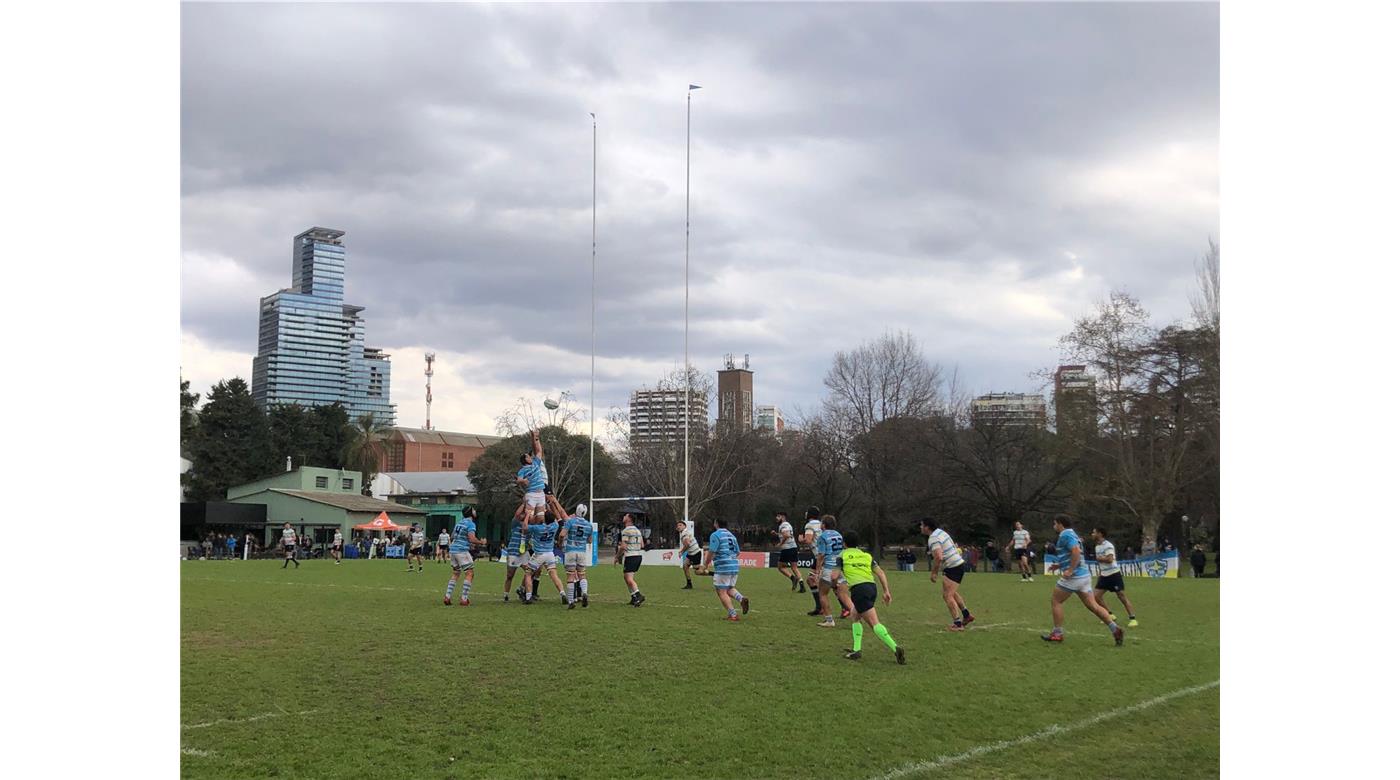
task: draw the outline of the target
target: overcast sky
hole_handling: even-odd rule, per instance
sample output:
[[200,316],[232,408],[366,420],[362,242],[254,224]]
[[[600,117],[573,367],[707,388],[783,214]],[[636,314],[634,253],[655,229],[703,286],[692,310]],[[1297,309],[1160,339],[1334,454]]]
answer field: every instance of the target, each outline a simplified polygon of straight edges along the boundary
[[423,352],[436,351],[433,418],[436,428],[490,433],[494,416],[516,399],[569,390],[588,402],[592,111],[598,115],[598,402],[601,414],[682,363],[686,86],[694,82],[691,156],[691,356],[698,370],[714,371],[725,353],[752,354],[756,401],[791,410],[818,405],[832,354],[891,329],[906,329],[972,392],[1039,390],[1030,372],[1057,364],[1057,337],[1112,288],[1133,291],[1162,323],[1187,317],[1196,261],[1218,230],[1219,11],[1211,4],[659,5],[544,6],[182,5],[182,373],[201,392],[221,378],[251,375],[259,298],[291,284],[290,238],[313,224],[346,230],[348,302],[365,306],[367,344],[390,351],[400,425],[423,424]]

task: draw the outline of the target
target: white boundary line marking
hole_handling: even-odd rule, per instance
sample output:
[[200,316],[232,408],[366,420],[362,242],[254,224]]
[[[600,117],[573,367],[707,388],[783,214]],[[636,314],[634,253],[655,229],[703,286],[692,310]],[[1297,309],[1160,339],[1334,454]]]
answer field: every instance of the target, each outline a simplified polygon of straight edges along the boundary
[[1015,738],[976,747],[962,753],[943,756],[934,759],[898,767],[884,774],[876,776],[878,780],[890,780],[908,775],[940,769],[967,761],[987,754],[1005,750],[1096,725],[1110,719],[1152,708],[1176,699],[1205,691],[1219,686],[1220,680],[1204,684],[1187,687],[1124,707],[1100,713],[1089,718],[1066,725],[1054,724],[1038,731]]
[[[1168,638],[1136,636],[1133,631],[1127,631],[1125,635],[1125,641],[1138,641],[1163,642],[1206,647],[1218,647],[1219,643]],[[999,628],[1006,630],[1016,630],[1027,631],[1039,634],[1048,633],[1042,628],[1030,627],[1020,623],[1006,623],[983,626],[988,629]],[[1102,637],[1106,636],[1106,632],[1094,632],[1064,631],[1063,633],[1069,636]]]
[[181,747],[181,754],[199,757],[213,757],[217,754],[213,753],[215,752],[186,747]]
[[217,725],[222,725],[246,723],[272,718],[288,716],[303,716],[315,713],[319,710],[312,709],[293,713],[286,711],[264,713],[244,718],[234,719],[222,719],[192,724],[182,724],[182,730],[206,728]]

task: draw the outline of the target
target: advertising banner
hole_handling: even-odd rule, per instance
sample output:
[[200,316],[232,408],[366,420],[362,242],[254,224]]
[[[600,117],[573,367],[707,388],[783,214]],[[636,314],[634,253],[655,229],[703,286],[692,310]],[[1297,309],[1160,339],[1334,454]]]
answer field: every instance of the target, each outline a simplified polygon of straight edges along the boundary
[[[1123,577],[1179,578],[1179,558],[1176,552],[1168,552],[1117,562]],[[1060,563],[1060,556],[1048,555],[1045,560],[1047,572],[1052,576],[1059,576],[1058,572],[1048,572],[1049,564]],[[1092,576],[1097,578],[1099,574],[1099,563],[1089,559],[1088,564]]]
[[[799,550],[796,561],[796,565],[803,568],[812,568],[815,562],[815,556],[813,552],[809,550]],[[768,558],[767,566],[772,567],[777,567],[780,562],[780,553],[775,552],[767,554]]]

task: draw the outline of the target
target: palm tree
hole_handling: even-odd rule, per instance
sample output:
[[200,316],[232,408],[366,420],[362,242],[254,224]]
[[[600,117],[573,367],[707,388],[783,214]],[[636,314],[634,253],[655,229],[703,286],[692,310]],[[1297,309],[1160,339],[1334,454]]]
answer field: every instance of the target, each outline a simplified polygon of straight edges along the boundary
[[371,492],[371,482],[378,469],[384,450],[382,441],[391,427],[371,414],[367,413],[357,418],[353,425],[351,439],[346,445],[345,458],[348,467],[358,469],[362,474],[362,493],[368,496]]

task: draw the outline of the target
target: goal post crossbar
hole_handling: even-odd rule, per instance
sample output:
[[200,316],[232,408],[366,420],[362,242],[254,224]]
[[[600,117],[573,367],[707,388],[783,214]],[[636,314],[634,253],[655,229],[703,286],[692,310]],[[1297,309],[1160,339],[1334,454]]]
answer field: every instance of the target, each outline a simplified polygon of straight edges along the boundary
[[687,497],[684,495],[675,495],[671,496],[638,496],[616,497],[604,498],[606,497],[595,497],[590,500],[595,503],[610,502],[619,502],[645,500],[682,500]]

